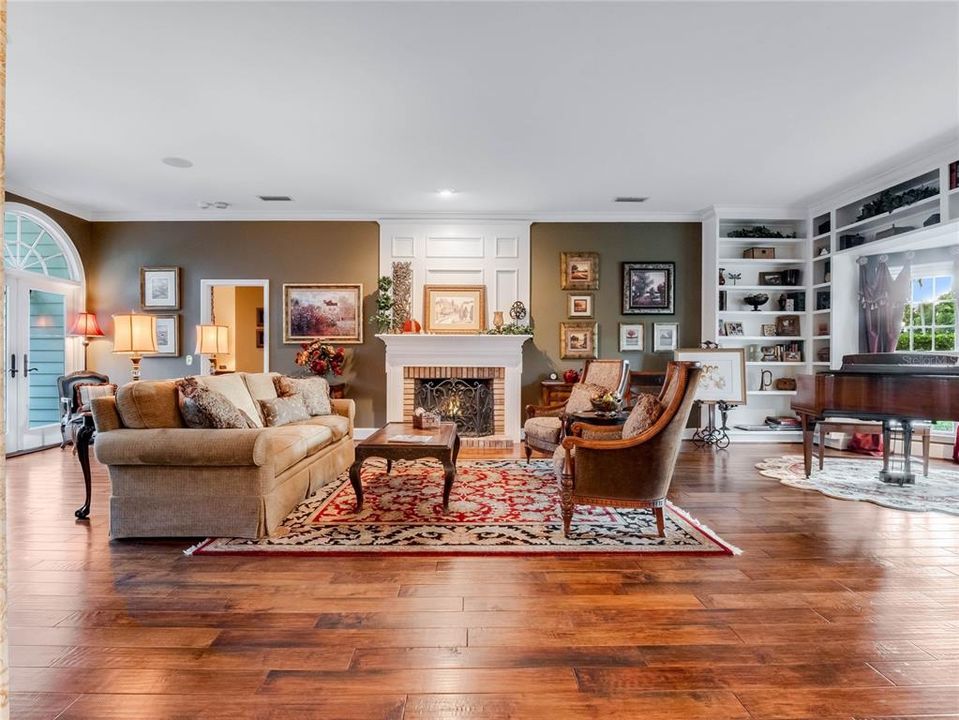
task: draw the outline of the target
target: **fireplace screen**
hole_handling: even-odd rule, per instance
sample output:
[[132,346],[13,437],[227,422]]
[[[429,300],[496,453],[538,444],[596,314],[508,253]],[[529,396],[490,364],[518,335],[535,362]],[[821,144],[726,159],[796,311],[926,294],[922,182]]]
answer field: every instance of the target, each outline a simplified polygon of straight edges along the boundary
[[492,391],[489,380],[473,379],[447,378],[445,379],[423,379],[417,381],[414,399],[415,406],[436,412],[445,420],[456,422],[459,435],[466,437],[479,437],[494,434],[494,416]]

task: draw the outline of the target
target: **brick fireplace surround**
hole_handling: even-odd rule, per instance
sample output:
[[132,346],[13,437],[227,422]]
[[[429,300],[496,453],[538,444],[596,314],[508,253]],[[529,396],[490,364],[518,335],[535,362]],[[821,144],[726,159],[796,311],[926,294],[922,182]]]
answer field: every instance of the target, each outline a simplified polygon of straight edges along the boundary
[[491,380],[494,407],[494,433],[488,436],[462,439],[464,446],[495,448],[510,448],[520,440],[521,404],[522,346],[531,336],[449,335],[403,334],[377,336],[386,344],[387,400],[387,421],[410,421],[414,407],[416,380],[453,378]]

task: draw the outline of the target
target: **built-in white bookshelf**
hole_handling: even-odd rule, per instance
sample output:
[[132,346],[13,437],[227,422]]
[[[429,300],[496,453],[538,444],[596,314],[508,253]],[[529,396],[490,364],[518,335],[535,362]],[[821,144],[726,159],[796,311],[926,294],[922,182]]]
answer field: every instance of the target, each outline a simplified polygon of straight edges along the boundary
[[[746,403],[731,409],[728,421],[732,441],[790,441],[800,439],[800,433],[793,431],[748,431],[736,429],[735,425],[761,425],[768,416],[792,416],[789,403],[796,391],[775,388],[775,380],[794,377],[808,367],[807,346],[810,340],[807,312],[810,288],[808,282],[809,249],[808,222],[803,213],[795,211],[747,213],[714,208],[703,221],[703,280],[705,296],[702,333],[704,339],[716,342],[719,347],[743,348],[746,358]],[[773,359],[763,355],[763,347],[788,346],[799,353],[799,360]],[[767,301],[754,311],[745,298],[758,294],[768,295]],[[785,333],[783,323],[791,318],[798,321],[796,335]]]

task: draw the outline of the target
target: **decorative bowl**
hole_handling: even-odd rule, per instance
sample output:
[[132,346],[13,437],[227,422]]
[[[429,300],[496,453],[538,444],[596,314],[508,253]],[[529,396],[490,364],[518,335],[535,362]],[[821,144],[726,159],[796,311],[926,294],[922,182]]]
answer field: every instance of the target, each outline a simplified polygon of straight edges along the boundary
[[769,296],[764,293],[755,293],[744,297],[743,299],[746,304],[751,305],[753,311],[758,311],[760,306],[761,306],[768,302]]
[[615,394],[611,393],[607,393],[603,395],[598,395],[590,398],[590,402],[594,410],[598,413],[603,413],[610,414],[617,413],[620,409],[622,405],[622,398]]

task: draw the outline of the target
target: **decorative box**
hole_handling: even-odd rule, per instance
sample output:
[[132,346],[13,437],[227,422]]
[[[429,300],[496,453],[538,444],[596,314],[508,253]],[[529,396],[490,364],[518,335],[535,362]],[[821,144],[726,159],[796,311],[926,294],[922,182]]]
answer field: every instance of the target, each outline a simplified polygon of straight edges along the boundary
[[433,429],[438,427],[441,421],[440,417],[437,413],[426,411],[422,408],[417,408],[412,417],[412,424],[415,429]]
[[797,384],[795,378],[789,378],[784,377],[778,378],[774,381],[774,389],[781,391],[792,391],[796,390]]
[[916,229],[914,226],[900,226],[892,225],[891,227],[876,233],[876,240],[880,240],[885,238],[912,231]]
[[764,259],[775,259],[775,247],[754,247],[752,248],[748,248],[743,251],[743,258]]

